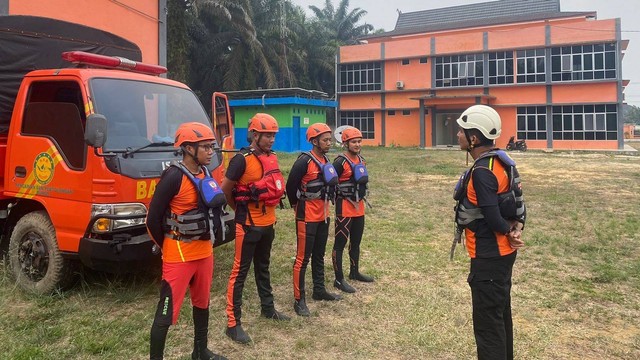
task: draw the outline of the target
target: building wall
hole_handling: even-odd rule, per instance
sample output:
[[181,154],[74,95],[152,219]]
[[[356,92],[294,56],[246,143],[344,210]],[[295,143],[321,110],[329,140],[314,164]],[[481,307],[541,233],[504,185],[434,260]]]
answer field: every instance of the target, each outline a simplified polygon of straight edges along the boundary
[[[588,20],[583,17],[568,18],[428,33],[368,39],[368,44],[341,47],[338,56],[338,125],[345,121],[342,117],[344,112],[374,113],[375,132],[372,138],[363,140],[365,145],[433,146],[439,122],[444,121],[431,113],[459,113],[472,104],[483,103],[493,106],[501,115],[503,123],[502,138],[497,142],[500,147],[506,145],[510,136],[525,137],[529,148],[586,149],[619,149],[622,145],[622,114],[618,111],[622,102],[622,95],[620,23],[618,19]],[[586,78],[597,74],[581,74],[586,80],[552,81],[552,73],[559,77],[557,70],[553,70],[554,59],[563,57],[551,53],[558,49],[572,61],[571,51],[585,51],[589,45],[615,43],[615,77],[595,80]],[[448,63],[472,61],[467,69],[473,67],[473,60],[457,60],[480,53],[485,59],[479,61],[484,71],[482,85],[437,86],[436,81],[437,59],[448,59]],[[379,89],[359,88],[353,91],[341,89],[343,69],[347,73],[347,67],[362,69],[363,64],[379,64],[381,79]],[[579,119],[589,117],[617,117],[616,129],[606,128],[606,134],[589,134],[586,123],[580,125],[565,123],[560,130],[553,127],[561,124],[554,117],[556,109],[562,109],[563,120],[569,116]],[[488,84],[489,54],[511,53],[512,67],[506,66],[515,76],[512,84]],[[537,66],[537,61],[545,60],[544,80],[540,82],[527,82],[517,78],[522,74],[517,60],[521,53],[532,60],[525,60],[526,67]],[[600,108],[606,105],[606,113],[587,114],[585,105]],[[545,116],[538,125],[543,127],[532,131],[529,122]],[[420,98],[425,99],[424,120],[420,119]],[[369,70],[364,69],[359,75],[370,80]],[[522,114],[530,109],[538,109],[536,115]],[[595,56],[585,61],[583,69],[587,68],[587,61],[600,61]],[[518,127],[519,122],[527,126],[524,130]],[[411,115],[402,115],[403,110],[409,110]],[[577,65],[568,63],[573,72]],[[593,127],[601,125],[594,119]],[[543,52],[536,56],[536,48]],[[570,106],[568,110],[557,106]]]
[[159,64],[159,0],[134,0],[104,1],[72,0],[8,0],[8,15],[27,15],[54,18],[87,26],[107,31],[131,41],[140,47],[144,63]]
[[[302,105],[283,105],[281,106],[270,106],[264,107],[260,106],[238,107],[234,106],[234,134],[236,141],[236,145],[240,147],[248,145],[246,141],[248,122],[255,114],[260,112],[269,114],[275,117],[279,125],[279,130],[273,148],[274,151],[288,152],[303,151],[311,150],[311,146],[306,140],[306,130],[311,124],[318,123],[326,123],[326,108],[314,106]],[[296,120],[299,126],[295,126]]]

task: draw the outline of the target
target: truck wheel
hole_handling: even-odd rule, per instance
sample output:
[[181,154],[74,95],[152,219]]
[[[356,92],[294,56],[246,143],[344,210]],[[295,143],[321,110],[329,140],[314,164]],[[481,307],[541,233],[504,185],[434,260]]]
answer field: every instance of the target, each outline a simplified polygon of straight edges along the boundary
[[71,283],[73,279],[69,262],[63,258],[58,246],[55,230],[48,216],[42,210],[24,215],[16,224],[10,237],[9,252],[9,261],[12,274],[19,286],[27,291],[42,295],[51,293]]

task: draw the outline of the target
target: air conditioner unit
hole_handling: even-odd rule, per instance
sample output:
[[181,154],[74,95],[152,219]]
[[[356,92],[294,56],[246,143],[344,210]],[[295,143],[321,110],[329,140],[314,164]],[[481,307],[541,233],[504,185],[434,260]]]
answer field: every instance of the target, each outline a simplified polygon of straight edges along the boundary
[[402,81],[397,81],[396,84],[397,89],[404,89],[404,82]]

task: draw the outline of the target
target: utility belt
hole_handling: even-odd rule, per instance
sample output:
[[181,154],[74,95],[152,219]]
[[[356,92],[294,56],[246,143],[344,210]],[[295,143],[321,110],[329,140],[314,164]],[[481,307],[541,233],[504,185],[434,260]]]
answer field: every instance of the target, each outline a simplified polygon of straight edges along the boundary
[[368,188],[366,184],[355,184],[351,182],[345,182],[337,185],[337,196],[347,199],[350,199],[354,201],[358,201],[365,198],[368,194]]
[[179,214],[171,213],[166,219],[166,225],[170,228],[165,234],[166,237],[179,241],[189,242],[193,240],[210,240],[210,229],[209,224],[210,222],[206,214],[196,209],[183,214]]
[[351,182],[346,182],[337,185],[336,191],[336,195],[337,199],[343,199],[351,203],[359,211],[360,202],[362,199],[371,210],[372,206],[368,201],[366,197],[368,194],[368,189],[367,184],[355,184]]
[[297,194],[297,198],[301,200],[311,200],[322,199],[326,201],[334,201],[336,193],[336,187],[333,185],[328,185],[323,181],[318,179],[318,180],[311,181],[303,186],[303,189],[298,189]]

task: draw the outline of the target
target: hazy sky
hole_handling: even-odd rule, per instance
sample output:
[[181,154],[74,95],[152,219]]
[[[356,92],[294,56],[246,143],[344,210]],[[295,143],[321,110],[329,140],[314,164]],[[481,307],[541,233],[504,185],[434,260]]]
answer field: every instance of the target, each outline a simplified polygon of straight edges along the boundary
[[[640,107],[640,20],[640,8],[638,0],[560,0],[561,11],[596,11],[598,19],[621,18],[622,30],[622,39],[631,40],[623,58],[623,78],[631,81],[625,90],[625,102]],[[437,0],[350,0],[350,9],[358,7],[368,12],[363,21],[373,25],[376,29],[382,28],[388,31],[394,30],[398,15],[397,9],[403,12],[408,12],[490,1],[491,0],[449,0],[445,1]],[[308,10],[308,5],[314,5],[322,9],[326,0],[290,0]],[[341,0],[332,0],[335,7]]]

